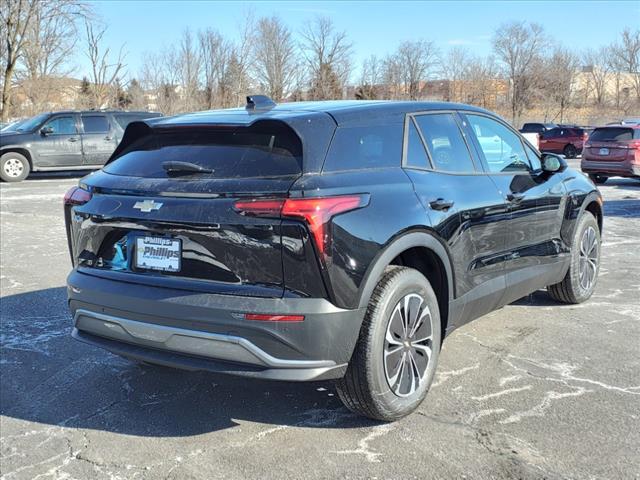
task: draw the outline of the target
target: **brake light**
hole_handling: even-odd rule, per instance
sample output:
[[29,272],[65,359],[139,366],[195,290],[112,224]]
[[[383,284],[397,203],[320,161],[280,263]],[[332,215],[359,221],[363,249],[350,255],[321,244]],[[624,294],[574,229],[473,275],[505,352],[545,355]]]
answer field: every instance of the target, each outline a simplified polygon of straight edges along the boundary
[[91,200],[92,194],[86,190],[76,186],[70,189],[65,193],[63,203],[64,201],[64,205],[82,205],[86,203]]
[[636,150],[640,150],[640,140],[634,140],[630,142],[629,141],[628,148],[631,149]]
[[326,228],[333,216],[366,206],[369,202],[369,194],[359,194],[328,197],[273,199],[238,200],[234,205],[235,210],[242,214],[247,215],[276,218],[296,218],[304,220],[307,224],[318,251],[322,256],[326,253],[329,242],[329,233]]
[[304,321],[304,315],[288,315],[266,314],[252,314],[246,313],[244,316],[246,320],[255,321],[285,322],[300,322]]

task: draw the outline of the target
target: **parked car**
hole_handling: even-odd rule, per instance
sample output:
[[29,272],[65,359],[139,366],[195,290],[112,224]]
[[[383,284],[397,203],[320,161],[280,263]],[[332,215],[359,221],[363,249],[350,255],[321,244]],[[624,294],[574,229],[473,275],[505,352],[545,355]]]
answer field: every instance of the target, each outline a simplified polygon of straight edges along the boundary
[[598,276],[603,199],[589,179],[570,170],[560,155],[541,155],[504,121],[488,111],[471,106],[446,103],[353,101],[290,103],[278,106],[265,97],[249,97],[246,109],[214,111],[132,123],[106,166],[79,181],[65,196],[65,218],[73,269],[67,279],[74,338],[138,361],[195,370],[208,370],[255,378],[294,381],[336,379],[339,396],[349,409],[372,418],[389,421],[408,415],[422,402],[432,381],[444,337],[459,326],[544,287],[554,300],[567,303],[585,302],[593,292]]
[[568,158],[575,158],[582,153],[583,146],[588,136],[587,132],[582,127],[570,127],[564,126],[551,129],[541,134],[539,141],[539,147],[540,151],[561,154]]
[[160,113],[146,112],[102,111],[63,111],[41,114],[25,120],[18,125],[0,133],[0,179],[9,182],[23,181],[31,171],[53,171],[79,169],[83,170],[100,168],[115,149],[123,134],[125,126],[131,121],[160,116]]
[[541,134],[558,126],[554,123],[524,123],[522,128],[519,131],[522,133],[536,133]]
[[604,184],[610,176],[615,176],[640,178],[640,124],[631,124],[625,125],[608,126],[596,128],[591,134],[585,146],[581,162],[581,168],[595,183]]

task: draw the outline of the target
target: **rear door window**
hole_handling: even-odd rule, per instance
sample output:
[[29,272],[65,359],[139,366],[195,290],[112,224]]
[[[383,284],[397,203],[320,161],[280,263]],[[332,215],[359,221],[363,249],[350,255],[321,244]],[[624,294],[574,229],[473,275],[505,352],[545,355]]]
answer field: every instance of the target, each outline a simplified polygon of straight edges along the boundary
[[402,150],[402,125],[386,125],[384,126],[371,126],[341,127],[337,128],[324,164],[323,171],[328,172],[369,168],[380,168],[396,166],[400,166]]
[[618,142],[628,141],[633,139],[633,129],[629,128],[619,128],[609,127],[607,128],[596,128],[591,134],[589,138],[590,141],[605,142],[607,141]]
[[210,173],[198,173],[198,176],[208,176],[214,178],[236,178],[269,177],[299,175],[302,170],[302,145],[300,139],[287,125],[275,125],[267,126],[215,128],[159,129],[141,137],[128,146],[119,156],[104,167],[104,171],[111,174],[157,178],[168,177],[167,173],[163,167],[163,162],[188,162],[214,171]]
[[468,148],[453,114],[449,113],[440,113],[421,115],[414,117],[425,141],[435,170],[450,172],[474,172],[475,168]]
[[90,134],[91,133],[106,133],[110,131],[110,126],[106,116],[102,115],[96,115],[84,116],[83,114],[82,118],[84,129],[84,133]]

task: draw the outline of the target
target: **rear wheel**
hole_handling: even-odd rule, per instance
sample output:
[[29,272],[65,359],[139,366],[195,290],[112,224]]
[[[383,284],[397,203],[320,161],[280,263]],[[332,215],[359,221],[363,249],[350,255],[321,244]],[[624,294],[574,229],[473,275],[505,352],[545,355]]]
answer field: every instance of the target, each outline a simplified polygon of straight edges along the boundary
[[548,293],[554,300],[571,304],[582,303],[591,297],[596,285],[600,262],[600,233],[596,219],[590,212],[585,211],[579,220],[574,236],[571,254],[570,268],[561,282],[547,287]]
[[6,182],[18,182],[23,180],[28,176],[30,169],[29,163],[26,157],[16,152],[7,152],[0,157],[0,178]]
[[603,184],[607,181],[608,177],[602,175],[596,174],[589,174],[589,178],[596,184]]
[[574,146],[570,144],[566,145],[563,151],[563,153],[566,157],[571,159],[576,158],[577,154],[577,150],[575,146]]
[[436,296],[427,279],[420,272],[406,267],[392,266],[387,268],[375,289],[368,307],[357,344],[345,376],[337,382],[338,394],[345,405],[352,411],[376,420],[391,421],[404,417],[417,408],[425,397],[434,376],[440,349],[441,339],[440,315]]

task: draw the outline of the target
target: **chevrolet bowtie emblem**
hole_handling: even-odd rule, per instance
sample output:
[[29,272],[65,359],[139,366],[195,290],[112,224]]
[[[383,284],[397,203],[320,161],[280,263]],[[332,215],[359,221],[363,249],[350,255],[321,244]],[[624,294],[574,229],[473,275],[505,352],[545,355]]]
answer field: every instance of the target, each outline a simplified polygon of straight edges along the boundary
[[152,200],[145,200],[143,201],[139,201],[134,204],[133,208],[138,209],[142,212],[148,213],[154,210],[158,210],[162,207],[163,203],[156,202]]

